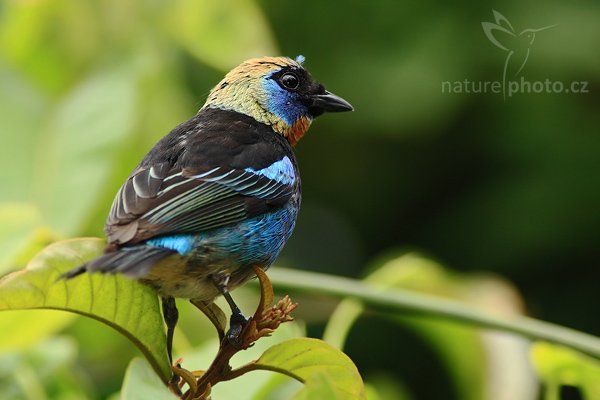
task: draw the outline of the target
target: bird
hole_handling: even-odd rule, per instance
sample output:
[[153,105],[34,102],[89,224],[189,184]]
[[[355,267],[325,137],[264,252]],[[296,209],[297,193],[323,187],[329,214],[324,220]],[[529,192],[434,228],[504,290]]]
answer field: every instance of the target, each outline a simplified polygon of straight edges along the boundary
[[304,56],[293,58],[284,57],[263,57],[246,60],[229,72],[210,92],[205,103],[193,117],[177,126],[153,146],[116,193],[104,227],[108,243],[103,254],[63,274],[62,279],[72,279],[84,273],[120,274],[137,280],[155,289],[162,302],[162,311],[167,330],[167,353],[171,364],[173,333],[179,317],[175,297],[209,304],[220,295],[224,296],[232,311],[226,338],[234,343],[247,321],[229,293],[253,277],[253,267],[267,269],[275,260],[293,231],[301,202],[301,180],[293,148],[306,133],[314,119],[326,112],[341,112],[354,110],[350,103],[329,91],[314,79],[304,66]]

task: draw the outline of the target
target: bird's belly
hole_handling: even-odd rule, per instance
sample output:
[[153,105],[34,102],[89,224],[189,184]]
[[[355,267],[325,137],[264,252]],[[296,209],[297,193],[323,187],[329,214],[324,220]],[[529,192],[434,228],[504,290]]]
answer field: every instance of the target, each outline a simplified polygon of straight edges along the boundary
[[142,282],[151,286],[156,289],[159,295],[180,298],[196,299],[204,301],[211,301],[220,294],[210,279],[210,273],[199,275],[196,274],[192,275],[185,271],[178,270],[171,265],[163,264],[157,264],[148,275],[141,279]]
[[171,248],[178,251],[186,249],[175,257],[182,261],[174,264],[168,258],[155,265],[142,280],[155,288],[160,295],[209,301],[220,295],[213,283],[213,276],[230,275],[229,291],[242,284],[253,276],[253,265],[265,269],[269,267],[277,257],[293,230],[297,213],[297,207],[290,205],[279,210],[229,226],[194,234],[177,235],[154,239],[147,242],[155,246]]

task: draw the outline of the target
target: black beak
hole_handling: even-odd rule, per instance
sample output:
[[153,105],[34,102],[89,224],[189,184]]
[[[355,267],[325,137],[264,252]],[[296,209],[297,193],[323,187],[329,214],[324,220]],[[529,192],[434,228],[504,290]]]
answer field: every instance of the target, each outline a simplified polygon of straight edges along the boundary
[[325,93],[311,96],[312,100],[311,109],[315,110],[317,115],[326,112],[337,112],[352,111],[353,109],[352,105],[342,98],[326,90]]

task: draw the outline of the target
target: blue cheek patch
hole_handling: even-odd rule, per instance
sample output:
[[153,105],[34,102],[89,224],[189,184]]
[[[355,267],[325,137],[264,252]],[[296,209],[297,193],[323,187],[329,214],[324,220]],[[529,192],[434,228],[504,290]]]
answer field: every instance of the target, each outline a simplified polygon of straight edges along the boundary
[[147,241],[146,243],[153,246],[170,249],[178,252],[179,254],[184,256],[188,254],[192,251],[194,247],[195,239],[193,235],[177,235],[175,236],[168,236],[152,239]]
[[307,110],[305,106],[301,104],[296,93],[290,92],[280,87],[278,83],[270,77],[266,77],[264,81],[263,87],[267,95],[267,107],[270,112],[274,114],[286,123],[287,125],[292,126],[296,121],[300,117],[307,114]]
[[255,170],[251,168],[246,168],[245,171],[249,172],[266,177],[279,183],[283,184],[290,185],[294,183],[296,179],[295,174],[294,167],[290,159],[286,155],[284,158],[276,162],[265,168],[259,170]]

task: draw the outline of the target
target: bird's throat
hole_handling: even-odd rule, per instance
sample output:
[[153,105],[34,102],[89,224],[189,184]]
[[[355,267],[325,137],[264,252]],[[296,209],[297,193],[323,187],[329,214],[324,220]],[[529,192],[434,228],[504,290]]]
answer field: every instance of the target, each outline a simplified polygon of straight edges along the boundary
[[286,137],[292,146],[295,146],[299,140],[303,137],[311,125],[312,119],[302,116],[295,121],[291,126],[287,125],[286,124],[286,128],[280,133],[285,137]]

